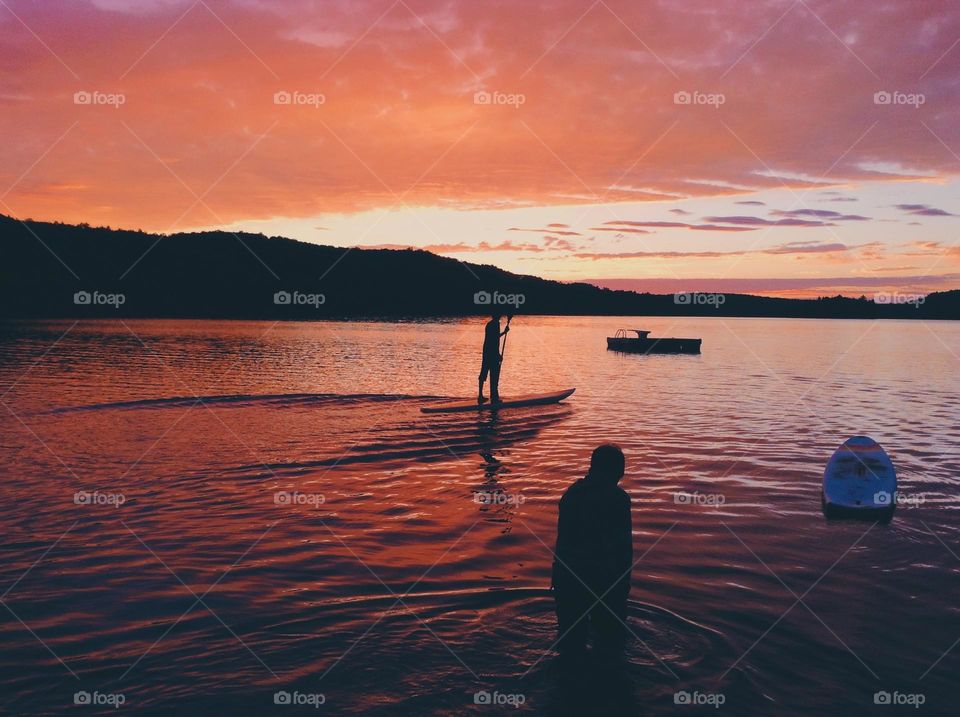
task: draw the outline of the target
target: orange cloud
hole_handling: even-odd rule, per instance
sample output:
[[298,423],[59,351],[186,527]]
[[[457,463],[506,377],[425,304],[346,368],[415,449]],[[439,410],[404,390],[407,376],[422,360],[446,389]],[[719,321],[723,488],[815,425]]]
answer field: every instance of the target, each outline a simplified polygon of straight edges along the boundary
[[[778,24],[782,6],[687,0],[669,4],[615,0],[585,8],[579,0],[501,4],[423,0],[392,5],[364,0],[330,0],[321,11],[309,0],[274,3],[225,0],[194,4],[175,0],[42,3],[12,0],[1,11],[0,61],[7,67],[0,90],[4,200],[18,214],[161,230],[279,216],[302,217],[388,206],[495,207],[716,196],[786,185],[797,188],[870,180],[941,177],[957,173],[958,160],[942,146],[960,147],[957,76],[960,52],[948,52],[960,32],[960,5],[886,2],[882,14],[839,3],[814,12],[798,2]],[[923,105],[878,104],[873,92],[924,93]],[[73,103],[76,92],[123,96],[123,103]],[[36,188],[59,185],[80,185],[61,198]]]
[[[712,0],[610,0],[592,5],[575,0],[484,3],[462,0],[285,0],[89,0],[69,3],[4,0],[0,10],[0,194],[0,213],[166,232],[257,221],[357,229],[346,236],[332,228],[322,240],[345,244],[423,242],[435,253],[501,252],[501,264],[534,259],[556,276],[581,275],[603,257],[623,256],[625,271],[643,268],[645,259],[689,261],[680,270],[712,272],[717,257],[745,258],[737,267],[772,274],[799,260],[807,272],[850,261],[909,267],[898,252],[869,245],[873,228],[902,242],[899,231],[921,232],[932,223],[948,228],[960,209],[936,190],[960,175],[959,4],[887,0],[880,11],[867,13],[856,3],[737,3]],[[445,224],[443,237],[387,232],[369,237],[348,219],[383,214],[419,215],[433,211],[461,211],[461,227]],[[650,221],[576,220],[561,208],[651,202]],[[803,202],[848,202],[864,200],[863,188],[891,182],[911,185],[909,196],[867,204],[859,214],[812,209]],[[479,210],[544,209],[536,218],[517,216],[482,235]],[[787,249],[782,232],[810,229],[819,240]],[[515,243],[501,239],[510,226],[548,238]],[[603,253],[647,240],[664,242],[644,251]],[[798,205],[778,204],[770,194],[787,187]],[[593,253],[561,239],[583,236]],[[937,248],[947,263],[958,255],[945,245]],[[884,208],[896,218],[866,216]]]

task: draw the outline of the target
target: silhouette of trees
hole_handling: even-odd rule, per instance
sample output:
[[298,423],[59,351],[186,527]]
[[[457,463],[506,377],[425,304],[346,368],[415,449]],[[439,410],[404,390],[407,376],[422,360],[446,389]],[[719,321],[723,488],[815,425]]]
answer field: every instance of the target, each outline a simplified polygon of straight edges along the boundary
[[[494,307],[508,313],[576,315],[678,315],[852,318],[960,318],[960,290],[930,294],[921,304],[877,303],[867,298],[834,297],[805,300],[726,294],[723,304],[676,303],[674,296],[603,289],[583,283],[564,283],[510,273],[492,266],[467,263],[417,250],[346,249],[248,233],[208,232],[161,235],[135,231],[15,219],[0,215],[0,243],[4,259],[0,266],[0,315],[7,317],[185,317],[303,319],[353,317],[452,316],[486,314]],[[522,306],[475,303],[476,292],[522,295]],[[123,294],[123,303],[77,303],[76,293]],[[284,304],[282,292],[290,294],[291,300]]]

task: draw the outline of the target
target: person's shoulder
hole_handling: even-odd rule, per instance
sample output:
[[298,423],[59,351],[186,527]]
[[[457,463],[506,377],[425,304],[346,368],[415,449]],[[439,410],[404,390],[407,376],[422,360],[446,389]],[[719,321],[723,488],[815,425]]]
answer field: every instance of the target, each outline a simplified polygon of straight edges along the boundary
[[579,491],[582,487],[583,482],[583,478],[581,478],[576,480],[567,487],[561,499],[568,497],[571,493],[575,493]]
[[621,487],[618,485],[614,487],[614,492],[618,500],[628,505],[631,503],[631,499],[628,493]]
[[575,496],[583,490],[584,486],[584,478],[579,478],[566,488],[561,498],[561,503],[571,498],[571,496]]

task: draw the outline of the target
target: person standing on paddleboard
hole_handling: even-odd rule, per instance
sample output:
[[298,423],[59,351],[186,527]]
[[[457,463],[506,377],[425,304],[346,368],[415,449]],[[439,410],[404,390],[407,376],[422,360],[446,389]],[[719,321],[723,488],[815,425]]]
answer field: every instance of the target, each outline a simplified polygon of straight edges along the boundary
[[487,400],[483,394],[483,387],[489,372],[490,380],[490,399],[494,404],[500,401],[498,389],[500,370],[502,359],[500,348],[500,337],[506,335],[509,331],[509,322],[501,333],[500,326],[501,314],[493,314],[491,320],[485,325],[485,335],[482,352],[482,363],[478,381],[478,404],[482,404]]
[[552,589],[554,594],[559,634],[557,645],[563,654],[583,651],[591,626],[603,646],[616,649],[623,647],[627,633],[626,620],[633,562],[631,501],[629,495],[617,485],[626,470],[623,451],[614,444],[604,444],[593,450],[588,474],[571,485],[560,500],[556,548],[552,574]]

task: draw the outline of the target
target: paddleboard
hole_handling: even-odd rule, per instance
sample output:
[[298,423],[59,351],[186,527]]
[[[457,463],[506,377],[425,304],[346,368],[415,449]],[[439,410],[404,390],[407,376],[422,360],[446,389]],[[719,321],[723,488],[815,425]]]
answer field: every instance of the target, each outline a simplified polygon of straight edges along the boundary
[[827,464],[823,479],[822,502],[824,513],[829,517],[847,515],[861,515],[872,518],[888,519],[892,516],[896,503],[897,482],[895,469],[889,457],[882,447],[871,438],[864,436],[855,436],[846,440],[833,454]]
[[487,402],[479,405],[475,399],[471,401],[461,401],[423,407],[420,409],[424,413],[443,413],[499,409],[543,405],[557,403],[573,394],[576,389],[572,388],[562,391],[546,394],[520,396],[515,398],[503,399],[496,403]]

